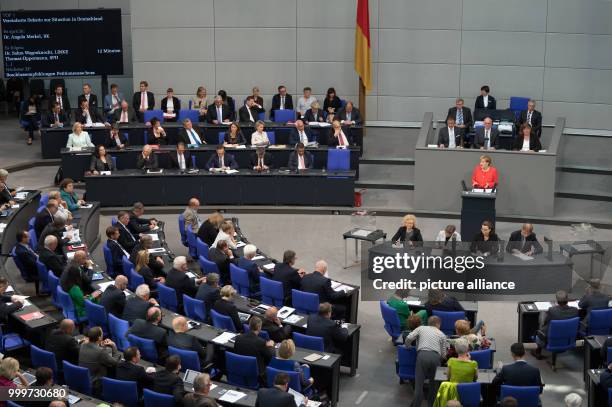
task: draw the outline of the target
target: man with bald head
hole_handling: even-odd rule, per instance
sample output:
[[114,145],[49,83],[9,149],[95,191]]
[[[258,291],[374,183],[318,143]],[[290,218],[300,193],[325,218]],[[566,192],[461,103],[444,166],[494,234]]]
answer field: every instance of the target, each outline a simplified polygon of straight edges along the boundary
[[262,325],[262,330],[267,331],[269,335],[270,339],[277,343],[279,343],[286,339],[291,338],[291,326],[287,325],[283,326],[280,320],[277,315],[278,311],[276,307],[272,306],[266,310]]
[[104,306],[107,313],[111,313],[120,319],[123,314],[124,309],[126,302],[126,297],[124,293],[128,285],[128,279],[123,275],[117,275],[113,285],[108,286],[100,298],[100,305]]
[[172,322],[173,332],[170,333],[168,337],[168,346],[171,346],[182,349],[197,352],[200,359],[200,366],[202,370],[208,365],[212,364],[214,353],[214,347],[212,346],[203,347],[199,340],[193,336],[186,333],[189,330],[187,317],[179,316],[174,318]]
[[136,166],[140,169],[146,170],[150,169],[155,170],[159,168],[157,157],[152,151],[152,146],[148,145],[143,146],[142,153],[138,155]]
[[50,352],[54,353],[58,366],[63,366],[62,361],[65,360],[73,364],[78,364],[79,348],[78,342],[73,335],[75,326],[74,322],[69,319],[63,319],[60,323],[58,328],[54,329],[47,337],[46,335],[45,349]]
[[506,248],[507,252],[512,253],[523,253],[530,256],[536,254],[542,253],[543,249],[541,245],[538,241],[536,235],[533,231],[533,225],[529,223],[522,224],[521,230],[516,231],[511,234]]
[[324,260],[318,260],[315,265],[315,271],[304,276],[301,281],[301,291],[318,294],[320,303],[329,302],[333,307],[333,319],[343,319],[346,311],[346,307],[340,303],[346,297],[346,293],[343,291],[334,291],[331,285],[331,280],[326,276],[328,265]]
[[289,138],[289,145],[294,146],[299,143],[306,145],[310,142],[314,140],[314,136],[309,128],[305,128],[304,122],[299,118],[295,123],[295,129],[292,129]]
[[133,324],[128,330],[128,334],[132,334],[142,338],[153,340],[155,342],[159,361],[163,362],[168,355],[167,346],[167,333],[165,329],[159,326],[162,318],[160,309],[156,307],[152,307],[147,310],[146,320],[136,319]]
[[183,211],[183,215],[185,222],[185,227],[186,229],[190,227],[195,234],[199,229],[201,222],[198,212],[200,204],[200,202],[196,197],[189,199],[188,205],[184,212]]
[[66,265],[66,259],[64,255],[60,255],[56,253],[56,250],[58,245],[58,241],[56,235],[47,235],[43,242],[43,248],[39,252],[39,261],[45,265],[49,271],[50,269],[56,277],[60,278],[64,269]]
[[127,101],[123,100],[120,105],[120,109],[116,109],[113,114],[113,123],[137,123],[138,119],[135,112],[129,105]]

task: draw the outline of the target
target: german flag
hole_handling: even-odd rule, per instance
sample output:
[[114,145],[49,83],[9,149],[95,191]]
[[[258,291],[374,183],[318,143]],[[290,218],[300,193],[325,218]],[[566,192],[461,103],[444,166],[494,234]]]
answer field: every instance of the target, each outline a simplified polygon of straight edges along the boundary
[[362,81],[367,93],[371,88],[371,58],[370,37],[368,0],[358,0],[355,37],[355,69]]

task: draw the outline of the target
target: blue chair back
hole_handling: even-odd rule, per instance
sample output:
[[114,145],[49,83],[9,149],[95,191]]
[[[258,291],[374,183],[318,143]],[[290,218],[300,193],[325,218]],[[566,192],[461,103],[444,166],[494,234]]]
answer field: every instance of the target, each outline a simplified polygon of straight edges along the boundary
[[106,265],[106,271],[108,275],[114,278],[116,275],[116,271],[115,271],[113,266],[111,250],[107,247],[108,240],[106,243],[102,245],[105,263]]
[[243,356],[227,351],[225,353],[226,370],[227,382],[232,385],[250,388],[251,389],[258,389],[258,378],[259,374],[257,360],[255,356]]
[[118,222],[118,219],[116,217],[112,217],[111,220],[111,224],[112,226],[116,226]]
[[117,167],[117,158],[115,156],[111,156],[112,164],[113,162],[113,166],[115,169],[119,169]]
[[250,297],[250,283],[247,271],[244,269],[237,266],[230,262],[230,278],[233,286],[240,295]]
[[266,132],[270,145],[275,145],[276,143],[275,132],[273,131],[266,131]]
[[188,249],[188,253],[191,258],[196,259],[197,257],[197,237],[195,233],[189,228],[186,229],[186,230]]
[[136,291],[136,288],[140,285],[145,284],[145,282],[144,277],[133,269],[131,269],[130,272],[129,280],[129,284],[128,286],[131,291]]
[[175,407],[175,401],[173,395],[164,394],[155,392],[149,389],[143,389],[144,407]]
[[48,274],[49,272],[47,268],[44,264],[37,260],[36,262],[38,273],[38,277],[40,284],[39,292],[42,294],[47,294],[51,291],[49,289]]
[[299,332],[293,332],[293,339],[297,347],[299,347],[313,350],[315,351],[324,352],[324,340],[322,337],[314,336],[307,335],[298,333]]
[[34,228],[30,228],[28,231],[30,239],[29,240],[29,245],[32,250],[36,251],[38,247],[38,241],[36,235],[35,229]]
[[184,109],[180,109],[178,114],[178,118],[177,121],[181,122],[185,119],[190,119],[196,126],[199,122],[199,111],[197,110]]
[[125,139],[127,144],[129,144],[129,131],[128,133],[127,131],[123,133]]
[[607,308],[609,309],[591,310],[589,313],[587,331],[589,335],[608,335],[612,334],[612,308]]
[[118,402],[127,407],[138,407],[138,394],[137,383],[134,381],[126,381],[113,379],[106,377],[102,377],[102,396],[104,401],[112,403]]
[[224,142],[224,140],[226,132],[219,132],[218,135],[218,144],[223,144]]
[[579,317],[563,320],[554,320],[550,321],[549,326],[546,349],[552,352],[562,352],[575,347],[576,339],[578,333]]
[[484,350],[474,351],[468,353],[470,354],[471,360],[476,361],[479,369],[491,369],[493,364],[493,353],[492,349],[488,349]]
[[296,309],[300,313],[310,314],[318,312],[319,304],[319,298],[318,294],[310,293],[294,289],[292,289],[292,307]]
[[612,388],[609,388],[608,391],[608,407],[612,407]]
[[181,244],[182,242],[183,246],[188,247],[187,239],[187,235],[185,229],[185,219],[183,214],[179,214],[178,217],[178,223],[179,231],[181,239]]
[[158,297],[160,304],[161,308],[166,308],[176,313],[178,309],[178,301],[176,291],[172,288],[165,285],[159,282],[157,286],[158,290]]
[[169,355],[179,355],[181,359],[181,368],[183,372],[188,369],[200,372],[200,361],[198,353],[195,351],[186,350],[178,348],[172,346],[168,346],[168,351]]
[[52,271],[48,271],[48,276],[49,288],[51,292],[52,298],[52,302],[55,307],[59,309],[61,309],[61,305],[59,302],[57,294],[57,288],[59,285],[59,280]]
[[90,328],[97,326],[100,326],[105,334],[109,333],[108,332],[108,320],[106,311],[104,307],[86,299],[85,302],[85,309],[88,321],[88,324]]
[[128,257],[124,255],[123,257],[122,255],[122,273],[125,277],[129,279],[130,273],[130,271],[134,268],[134,264],[130,261]]
[[260,284],[262,300],[263,303],[269,305],[277,307],[282,307],[284,304],[284,295],[283,286],[282,282],[278,282],[261,276],[260,279]]
[[128,334],[127,338],[130,346],[136,346],[140,351],[144,360],[151,362],[156,363],[158,359],[157,351],[155,343],[152,339],[148,339],[137,336],[132,334]]
[[539,400],[540,386],[516,386],[502,385],[500,399],[510,396],[515,398],[518,402],[518,406],[523,407],[539,407]]
[[205,305],[203,301],[193,298],[183,293],[183,303],[185,314],[188,318],[198,321],[202,322],[206,322],[206,314],[207,314]]
[[209,248],[209,246],[205,243],[196,235],[196,253],[198,257],[201,256],[208,258]]
[[57,372],[58,368],[56,360],[54,353],[44,350],[32,344],[30,347],[31,363],[33,368],[43,367],[47,367],[53,370],[54,374],[54,377],[57,377]]
[[89,369],[87,368],[76,366],[65,360],[61,363],[63,363],[63,369],[64,379],[67,386],[71,389],[91,396],[92,394],[91,382]]
[[88,319],[85,317],[78,317],[73,301],[69,294],[64,291],[59,284],[57,287],[57,297],[62,309],[63,314],[65,318],[71,319],[77,323],[82,322]]
[[259,112],[257,116],[257,120],[264,121],[265,119],[265,112]]
[[267,387],[273,387],[275,378],[279,373],[283,373],[288,374],[290,378],[289,387],[296,391],[296,392],[301,393],[302,389],[300,378],[300,373],[293,370],[280,370],[269,366],[266,367],[266,371]]
[[397,311],[386,303],[385,301],[381,300],[380,303],[380,308],[382,316],[384,323],[384,327],[387,332],[391,337],[394,342],[401,334],[401,325],[399,317]]
[[116,345],[119,351],[123,351],[130,346],[130,345],[127,339],[127,334],[129,327],[129,322],[113,315],[109,313],[107,317],[108,319],[109,331],[111,338]]
[[516,120],[518,120],[522,111],[526,111],[528,108],[528,104],[529,98],[521,97],[517,97],[511,96],[513,97],[510,97],[509,109],[513,111]]
[[277,122],[286,122],[295,121],[296,119],[296,115],[295,111],[287,109],[282,109],[284,110],[274,110],[274,121]]
[[33,229],[35,228],[35,224],[36,218],[34,217],[30,217],[28,221],[28,229]]
[[203,256],[199,256],[198,261],[201,268],[203,274],[206,275],[210,273],[213,273],[220,274],[217,264],[209,260],[208,259],[208,258]]
[[458,383],[457,388],[459,395],[460,402],[463,407],[480,407],[481,391],[481,384],[476,382],[477,383]]
[[397,369],[397,374],[401,380],[415,380],[416,362],[416,347],[407,347],[402,345],[397,347],[398,362]]
[[6,401],[6,403],[7,407],[25,407],[23,406],[22,405],[9,400]]
[[237,327],[235,327],[231,317],[224,315],[219,313],[211,308],[210,313],[212,321],[214,327],[232,332],[237,332]]
[[49,198],[49,194],[47,193],[43,193],[45,194],[42,194],[39,202],[39,206],[44,207],[48,204]]
[[327,171],[346,171],[350,170],[350,150],[346,149],[328,149],[327,164]]
[[159,119],[160,123],[163,123],[164,121],[163,113],[161,109],[155,109],[151,110],[146,110],[144,113],[144,123],[149,122],[152,118],[157,117],[155,118]]
[[438,316],[441,320],[441,331],[448,335],[453,335],[455,331],[455,322],[458,320],[466,319],[465,312],[463,311],[446,312],[444,311],[433,310],[433,315]]

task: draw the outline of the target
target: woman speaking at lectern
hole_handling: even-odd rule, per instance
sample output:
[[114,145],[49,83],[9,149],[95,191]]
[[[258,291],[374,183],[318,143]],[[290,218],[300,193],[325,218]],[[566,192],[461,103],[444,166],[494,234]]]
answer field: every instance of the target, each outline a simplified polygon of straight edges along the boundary
[[491,165],[492,161],[490,156],[484,155],[480,156],[480,163],[474,169],[472,175],[472,188],[491,189],[495,187],[498,183],[498,174],[496,168]]

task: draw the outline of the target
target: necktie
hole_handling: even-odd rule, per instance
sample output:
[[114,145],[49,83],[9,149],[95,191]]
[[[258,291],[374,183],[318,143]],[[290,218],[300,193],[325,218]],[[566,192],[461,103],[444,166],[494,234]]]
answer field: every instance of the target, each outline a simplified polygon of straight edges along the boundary
[[59,95],[57,98],[57,102],[60,106],[60,110],[61,108],[63,111],[63,106],[62,99]]
[[124,123],[127,122],[128,122],[127,116],[127,112],[126,111],[122,111],[120,122]]
[[463,123],[463,114],[462,109],[457,109],[457,124],[462,125]]
[[147,96],[146,92],[142,92],[141,95],[141,109],[146,110],[147,106]]
[[489,130],[485,130],[485,146],[487,149],[490,148],[490,132]]
[[182,170],[186,169],[185,168],[185,163],[183,154],[179,154],[179,168]]
[[454,128],[449,128],[449,148],[453,148],[456,147],[454,132]]
[[351,112],[347,112],[346,115],[346,119],[347,121],[351,121]]
[[298,169],[305,169],[304,155],[298,155],[299,159],[299,162]]
[[217,107],[217,120],[220,122],[222,122],[222,109],[221,107]]
[[532,112],[528,112],[527,117],[527,121],[530,126],[531,124],[531,122]]
[[301,130],[300,135],[300,141],[305,144],[309,143],[308,142],[308,139],[303,130],[302,132]]
[[190,129],[189,131],[189,135],[191,142],[191,144],[201,145],[201,142],[197,134],[193,129]]
[[280,110],[283,110],[285,105],[285,97],[283,96],[281,96]]
[[53,114],[55,115],[55,122],[59,122],[59,117],[57,113]]
[[224,156],[221,156],[219,162],[220,160],[220,167],[223,168],[224,166]]

